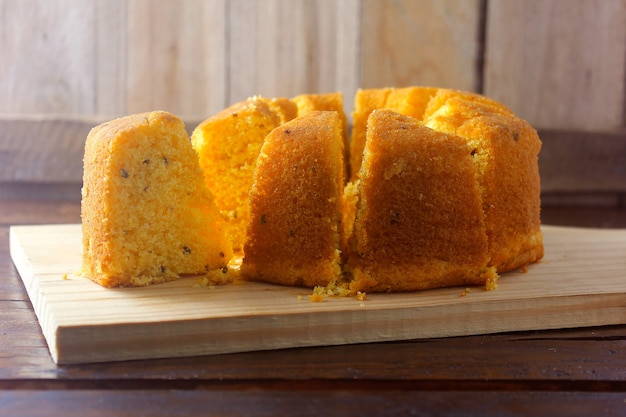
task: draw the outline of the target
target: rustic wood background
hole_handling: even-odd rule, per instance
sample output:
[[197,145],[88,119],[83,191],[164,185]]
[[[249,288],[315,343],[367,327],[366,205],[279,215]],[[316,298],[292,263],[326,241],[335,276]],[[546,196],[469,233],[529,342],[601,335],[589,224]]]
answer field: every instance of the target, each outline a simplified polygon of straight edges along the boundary
[[343,91],[349,114],[357,87],[429,85],[477,91],[502,101],[537,128],[545,144],[540,159],[544,203],[626,207],[626,0],[111,0],[0,0],[0,198],[37,197],[79,199],[84,140],[91,126],[117,116],[162,108],[183,117],[191,131],[196,123],[226,106],[251,95],[290,96],[307,92]]

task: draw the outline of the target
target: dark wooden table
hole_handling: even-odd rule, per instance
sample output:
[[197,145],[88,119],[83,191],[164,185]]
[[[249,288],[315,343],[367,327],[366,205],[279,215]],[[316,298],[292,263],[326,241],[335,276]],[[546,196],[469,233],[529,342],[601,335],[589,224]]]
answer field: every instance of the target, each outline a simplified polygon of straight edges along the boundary
[[[167,359],[65,366],[56,366],[52,360],[26,292],[9,256],[9,226],[14,224],[75,223],[80,222],[79,203],[58,201],[0,200],[0,414],[10,416],[34,415],[75,416],[203,415],[288,416],[313,415],[435,415],[522,416],[526,415],[573,416],[626,415],[626,326],[531,332],[330,347],[307,348],[176,359]],[[626,209],[571,208],[543,207],[543,221],[547,224],[626,228]]]

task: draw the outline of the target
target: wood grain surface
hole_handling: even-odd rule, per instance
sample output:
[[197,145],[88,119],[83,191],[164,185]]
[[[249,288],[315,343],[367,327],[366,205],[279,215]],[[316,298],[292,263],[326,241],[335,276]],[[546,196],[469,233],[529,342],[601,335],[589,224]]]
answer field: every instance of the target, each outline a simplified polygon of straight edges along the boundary
[[[9,226],[16,224],[74,223],[80,221],[80,206],[76,201],[39,200],[33,195],[27,200],[0,200],[0,415],[41,416],[60,414],[71,416],[137,415],[139,409],[145,415],[228,415],[257,416],[336,415],[408,415],[555,416],[589,415],[622,416],[626,405],[626,325],[520,332],[376,343],[300,348],[230,354],[57,366],[53,361],[23,283],[9,256]],[[626,210],[606,207],[548,207],[542,210],[543,223],[583,227],[626,228]]]
[[417,1],[404,0],[396,1],[363,0],[361,16],[362,20],[361,41],[359,49],[361,65],[359,77],[360,87],[371,88],[390,86],[428,85],[474,91],[479,91],[482,74],[480,65],[482,48],[481,39],[481,0]]
[[[626,24],[626,0],[427,0],[266,0],[261,3],[242,0],[164,0],[157,3],[145,0],[32,0],[28,2],[0,0],[0,24],[3,29],[0,45],[4,58],[0,63],[0,115],[54,115],[104,118],[155,109],[168,110],[184,118],[204,117],[252,94],[289,95],[342,90],[350,102],[357,87],[430,85],[480,91],[502,101],[537,128],[592,131],[612,131],[626,127],[624,101]],[[23,30],[23,22],[28,22],[30,30]]]
[[624,407],[623,394],[600,392],[592,393],[516,392],[481,391],[411,391],[407,390],[381,391],[362,391],[350,389],[317,390],[305,393],[286,390],[253,390],[247,393],[242,389],[187,391],[126,390],[113,389],[104,391],[70,391],[54,390],[41,392],[19,391],[8,393],[0,393],[0,400],[7,415],[23,415],[26,403],[30,406],[28,416],[36,417],[62,414],[66,417],[93,417],[106,416],[135,417],[139,409],[143,414],[156,417],[178,415],[206,415],[209,411],[216,415],[273,417],[279,415],[294,417],[318,415],[323,409],[325,415],[348,416],[374,415],[382,417],[414,414],[440,416],[460,415],[475,416],[511,416],[548,415],[552,417],[590,416],[600,414],[604,416],[620,416]]
[[367,301],[360,302],[352,298],[327,298],[323,303],[312,303],[307,296],[310,290],[246,282],[209,289],[196,287],[192,277],[169,283],[145,288],[123,289],[106,289],[74,274],[80,267],[81,246],[79,225],[19,226],[11,228],[11,254],[25,285],[54,359],[60,363],[94,362],[277,349],[293,347],[335,345],[516,331],[605,325],[626,323],[626,231],[545,227],[546,257],[540,264],[529,266],[528,271],[503,274],[497,292],[474,288],[463,296],[464,288],[450,288],[414,293],[392,294],[369,294]]
[[530,121],[537,128],[542,128],[590,131],[609,131],[624,128],[626,120],[624,107],[625,101],[626,62],[624,55],[626,36],[626,2],[622,0],[535,0],[529,1],[501,0],[488,2],[487,28],[484,77],[485,81],[484,93],[506,103],[521,117]]

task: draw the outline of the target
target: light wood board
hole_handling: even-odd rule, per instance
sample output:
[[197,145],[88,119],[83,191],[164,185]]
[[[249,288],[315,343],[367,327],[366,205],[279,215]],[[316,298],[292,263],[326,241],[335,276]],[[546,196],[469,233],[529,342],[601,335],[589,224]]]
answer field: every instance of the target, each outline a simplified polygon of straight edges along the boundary
[[196,279],[192,277],[146,288],[107,289],[76,275],[81,263],[81,225],[41,225],[37,226],[12,226],[10,234],[11,256],[22,278],[54,360],[61,364],[214,354],[259,350],[442,337],[515,331],[626,324],[626,230],[609,230],[544,227],[546,253],[542,263],[529,266],[526,273],[519,271],[503,274],[496,292],[475,287],[463,297],[464,288],[449,288],[410,293],[386,294],[368,294],[365,301],[342,297],[328,298],[323,302],[309,302],[311,290],[248,282],[211,288],[194,286]]

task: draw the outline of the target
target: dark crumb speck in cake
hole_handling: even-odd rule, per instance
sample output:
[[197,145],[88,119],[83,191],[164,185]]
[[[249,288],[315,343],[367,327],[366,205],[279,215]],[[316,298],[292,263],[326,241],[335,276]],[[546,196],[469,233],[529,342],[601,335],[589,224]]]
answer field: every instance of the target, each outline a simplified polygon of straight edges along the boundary
[[222,273],[226,274],[228,272],[228,268],[229,267],[225,266],[221,269]]
[[169,161],[167,157],[163,157],[163,160],[166,165],[170,162]]
[[183,248],[183,252],[186,254],[191,254],[192,252],[191,248],[187,247],[189,246],[184,246]]
[[260,222],[263,226],[264,223],[265,225],[267,221],[267,216],[264,214],[260,216]]
[[124,169],[122,168],[120,171],[123,178],[128,178],[129,176],[128,172]]

